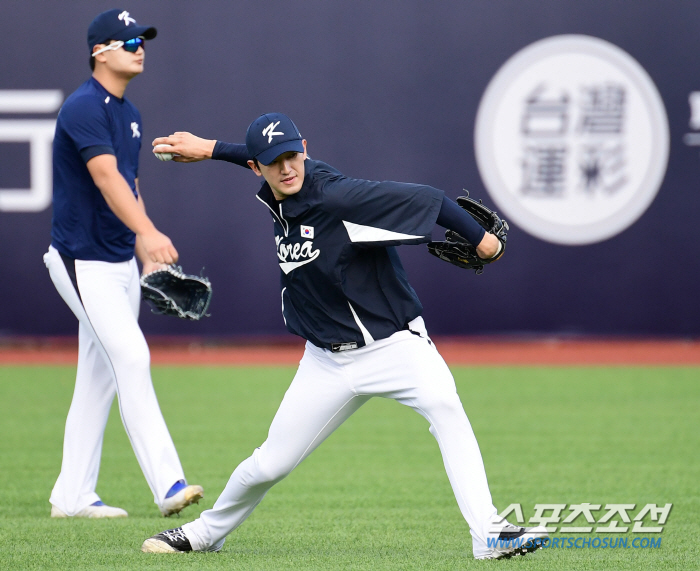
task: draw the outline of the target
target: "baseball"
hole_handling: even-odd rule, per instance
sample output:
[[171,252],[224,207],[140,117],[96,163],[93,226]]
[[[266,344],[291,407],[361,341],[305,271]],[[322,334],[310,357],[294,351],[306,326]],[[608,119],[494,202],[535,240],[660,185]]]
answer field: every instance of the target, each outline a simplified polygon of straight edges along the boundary
[[170,145],[156,145],[154,153],[159,160],[164,161],[168,161],[172,160],[175,155],[174,153],[166,152],[162,152],[158,150],[161,149],[165,150],[172,148]]

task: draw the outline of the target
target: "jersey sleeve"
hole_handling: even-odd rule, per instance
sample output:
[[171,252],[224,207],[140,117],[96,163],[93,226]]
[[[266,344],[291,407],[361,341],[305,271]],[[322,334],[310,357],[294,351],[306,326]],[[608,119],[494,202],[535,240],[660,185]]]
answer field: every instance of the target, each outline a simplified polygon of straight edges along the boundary
[[93,157],[103,154],[111,154],[115,156],[109,124],[109,120],[106,110],[101,102],[89,97],[83,97],[75,100],[62,108],[59,117],[67,134],[74,143],[81,156],[86,163]]
[[352,242],[360,244],[382,246],[393,246],[403,244],[419,244],[431,241],[431,234],[441,208],[444,191],[425,185],[385,181],[381,182],[349,178],[336,173],[325,177],[323,192],[324,208],[330,213],[341,219]]
[[221,160],[234,163],[245,168],[251,169],[250,168],[247,163],[250,158],[248,154],[246,145],[240,144],[229,143],[217,140],[212,155],[212,159],[217,160]]
[[473,245],[478,246],[483,238],[486,231],[470,214],[449,198],[445,197],[437,219],[437,224],[445,228],[456,232],[469,241]]

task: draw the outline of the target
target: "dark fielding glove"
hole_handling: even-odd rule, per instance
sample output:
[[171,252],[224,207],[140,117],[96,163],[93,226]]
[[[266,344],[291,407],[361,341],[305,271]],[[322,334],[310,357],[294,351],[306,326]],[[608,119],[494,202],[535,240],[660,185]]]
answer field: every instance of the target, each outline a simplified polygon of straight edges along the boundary
[[176,316],[183,319],[198,320],[205,316],[211,300],[212,290],[210,281],[205,277],[183,274],[181,267],[172,265],[165,268],[143,275],[140,279],[142,298],[152,304],[154,313]]
[[445,242],[431,242],[426,245],[430,253],[445,261],[464,269],[474,269],[477,275],[481,274],[485,265],[496,261],[504,254],[509,227],[506,221],[501,219],[496,213],[488,208],[480,201],[472,200],[468,195],[457,198],[456,203],[465,210],[487,231],[497,237],[501,244],[501,249],[495,256],[489,259],[481,259],[477,253],[476,247],[458,233],[451,230],[445,231]]

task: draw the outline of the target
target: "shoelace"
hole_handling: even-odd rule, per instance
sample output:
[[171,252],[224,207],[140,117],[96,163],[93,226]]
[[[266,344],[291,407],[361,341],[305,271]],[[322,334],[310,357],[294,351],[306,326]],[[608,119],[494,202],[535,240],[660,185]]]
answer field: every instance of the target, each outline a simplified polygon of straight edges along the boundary
[[187,541],[187,538],[182,529],[183,528],[177,528],[175,529],[165,531],[161,533],[170,540],[173,541]]

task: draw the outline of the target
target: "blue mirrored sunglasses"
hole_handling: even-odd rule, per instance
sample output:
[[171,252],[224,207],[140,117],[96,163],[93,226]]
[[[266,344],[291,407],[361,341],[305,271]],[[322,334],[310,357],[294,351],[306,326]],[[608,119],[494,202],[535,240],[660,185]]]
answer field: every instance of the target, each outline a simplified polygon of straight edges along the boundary
[[124,42],[123,48],[127,51],[133,53],[137,51],[139,47],[143,46],[145,50],[145,41],[143,37],[136,37],[138,38],[131,39]]
[[108,45],[101,49],[92,53],[92,57],[104,52],[112,50],[116,50],[122,47],[127,51],[133,53],[137,51],[139,47],[145,47],[145,39],[140,36],[135,38],[125,41],[120,40]]

